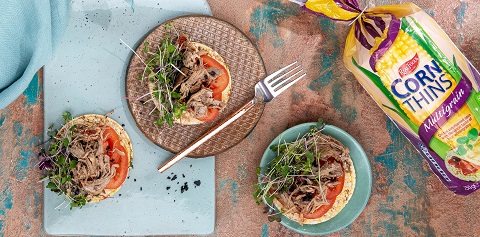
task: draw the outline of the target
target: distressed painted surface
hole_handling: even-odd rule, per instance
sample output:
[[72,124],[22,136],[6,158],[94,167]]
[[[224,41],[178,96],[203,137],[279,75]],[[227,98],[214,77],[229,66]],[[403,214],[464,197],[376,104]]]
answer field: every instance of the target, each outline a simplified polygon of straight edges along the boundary
[[[297,6],[284,0],[253,0],[235,1],[209,0],[214,16],[230,22],[245,32],[258,47],[264,59],[268,72],[272,72],[289,62],[298,59],[308,70],[308,77],[266,107],[264,114],[258,125],[249,136],[237,146],[216,157],[216,228],[213,236],[303,236],[285,228],[277,223],[269,223],[262,207],[255,204],[252,185],[256,182],[255,170],[265,149],[272,139],[287,128],[300,123],[314,121],[319,117],[351,133],[363,146],[372,165],[373,177],[372,194],[368,205],[358,219],[349,226],[330,236],[480,236],[480,229],[474,220],[480,205],[480,191],[467,197],[455,196],[441,184],[419,155],[388,119],[343,65],[342,58],[345,37],[349,28],[345,23],[338,23],[300,11]],[[37,147],[41,140],[43,118],[41,95],[41,79],[34,79],[28,89],[11,105],[0,113],[0,236],[46,236],[42,229],[42,185],[36,182],[40,176],[35,168]],[[480,49],[479,26],[480,4],[475,0],[420,0],[415,2],[434,18],[476,67],[480,67],[480,59],[477,55]],[[370,1],[378,5],[406,2],[391,0]]]
[[[246,32],[262,53],[268,71],[272,72],[289,62],[298,59],[308,68],[308,78],[300,82],[292,89],[267,106],[264,115],[251,135],[237,146],[217,157],[217,189],[222,190],[222,182],[236,179],[238,202],[233,205],[231,192],[221,191],[217,198],[218,225],[215,236],[229,236],[234,229],[237,236],[302,236],[276,223],[268,223],[265,216],[250,196],[253,190],[251,186],[256,181],[253,175],[263,153],[271,139],[287,128],[300,123],[314,121],[319,117],[351,133],[363,146],[372,165],[373,177],[372,195],[368,205],[358,219],[349,226],[330,236],[465,236],[480,235],[480,228],[468,218],[480,206],[479,193],[464,197],[455,196],[440,183],[417,152],[390,121],[343,65],[342,59],[345,37],[350,28],[344,23],[337,23],[299,11],[295,5],[286,1],[275,0],[245,1],[239,5],[250,15],[248,19],[232,19],[231,15],[239,9],[228,9],[227,3],[212,5],[212,11],[220,18],[241,23],[238,27]],[[475,11],[480,9],[480,4],[473,1],[446,1],[425,0],[415,2],[434,17],[476,67],[480,66],[480,59],[474,54],[479,51],[476,25],[480,22]],[[245,182],[239,181],[237,171],[240,163],[249,174]],[[377,5],[405,2],[409,1],[377,0],[371,2]]]
[[38,181],[40,177],[35,167],[37,160],[36,156],[41,139],[43,124],[43,110],[41,100],[41,80],[36,75],[24,93],[12,104],[5,109],[0,111],[0,184],[0,236],[43,236],[41,206],[43,193],[41,185]]

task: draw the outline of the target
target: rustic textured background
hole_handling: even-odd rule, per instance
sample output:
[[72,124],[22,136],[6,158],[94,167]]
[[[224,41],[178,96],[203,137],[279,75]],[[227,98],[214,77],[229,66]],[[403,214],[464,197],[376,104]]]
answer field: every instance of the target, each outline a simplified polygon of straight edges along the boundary
[[[373,177],[372,195],[366,209],[350,226],[330,236],[480,236],[480,228],[475,219],[477,211],[480,207],[480,191],[466,197],[455,195],[444,187],[432,173],[419,155],[388,119],[343,65],[341,58],[348,26],[302,12],[296,5],[283,0],[247,0],[235,1],[209,0],[213,15],[233,24],[245,32],[258,47],[263,57],[268,72],[272,72],[296,58],[308,68],[308,77],[266,107],[263,116],[254,131],[237,146],[216,157],[216,206],[217,218],[216,229],[212,236],[301,236],[276,223],[270,223],[252,198],[253,186],[256,180],[255,170],[265,149],[271,140],[288,127],[322,117],[326,121],[351,133],[364,148],[372,165]],[[42,185],[37,182],[39,174],[34,168],[43,125],[42,78],[34,78],[27,90],[12,104],[0,112],[0,236],[46,236],[42,228]],[[480,67],[479,48],[480,3],[476,0],[419,0],[414,2],[436,19],[439,24],[476,67]],[[370,1],[377,5],[405,2],[392,0]]]

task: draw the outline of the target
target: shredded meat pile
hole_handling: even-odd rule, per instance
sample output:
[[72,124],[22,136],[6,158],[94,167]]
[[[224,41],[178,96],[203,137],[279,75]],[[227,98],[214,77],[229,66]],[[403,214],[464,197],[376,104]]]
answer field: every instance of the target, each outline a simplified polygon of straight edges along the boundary
[[[347,160],[350,159],[349,150],[336,140],[319,132],[316,137],[309,137],[306,142],[313,149],[315,154],[320,153],[320,159],[314,162],[311,174],[296,178],[292,186],[287,191],[275,196],[283,205],[287,213],[292,213],[311,214],[321,206],[330,203],[326,198],[326,193],[328,188],[332,188],[339,184],[338,178],[342,176],[344,171],[350,171],[350,166]],[[319,176],[321,182],[317,182]],[[318,161],[321,163],[319,167]],[[311,140],[316,138],[316,141]]]
[[181,49],[184,55],[183,64],[180,70],[183,73],[179,73],[175,80],[174,87],[176,91],[178,87],[181,94],[180,102],[186,102],[188,110],[196,119],[206,115],[208,108],[214,108],[223,109],[226,105],[224,102],[217,100],[212,97],[213,91],[208,87],[213,81],[224,73],[222,69],[218,68],[205,68],[201,56],[207,54],[207,52],[197,48],[194,44],[189,44],[189,42],[185,35],[181,35],[177,41],[177,44],[181,45]]
[[93,125],[77,124],[72,131],[74,139],[69,144],[68,151],[72,155],[79,160],[74,170],[72,169],[73,174],[72,183],[78,185],[79,189],[75,191],[76,187],[71,187],[70,191],[75,192],[85,192],[86,196],[89,201],[92,197],[101,193],[114,175],[118,165],[110,165],[110,157],[106,154],[105,150],[111,149],[108,147],[104,148],[103,142],[104,140],[103,127]]

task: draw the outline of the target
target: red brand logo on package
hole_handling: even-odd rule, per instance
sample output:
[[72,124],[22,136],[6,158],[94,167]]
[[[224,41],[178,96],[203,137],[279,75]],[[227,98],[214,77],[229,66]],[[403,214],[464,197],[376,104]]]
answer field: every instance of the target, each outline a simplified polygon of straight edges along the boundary
[[399,71],[400,78],[411,73],[415,71],[418,66],[419,62],[419,59],[418,54],[414,54],[416,55],[411,59],[400,66],[398,71]]

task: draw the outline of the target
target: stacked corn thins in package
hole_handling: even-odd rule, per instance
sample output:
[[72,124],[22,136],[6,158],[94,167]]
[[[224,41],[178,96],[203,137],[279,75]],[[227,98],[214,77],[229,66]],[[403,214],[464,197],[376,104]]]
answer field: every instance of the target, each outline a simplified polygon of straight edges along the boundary
[[433,171],[448,188],[458,194],[467,195],[480,187],[480,151],[479,126],[480,116],[479,95],[480,75],[431,17],[413,3],[361,9],[356,0],[296,0],[306,11],[336,20],[354,22],[347,37],[344,55],[344,63],[368,92],[427,161]]

